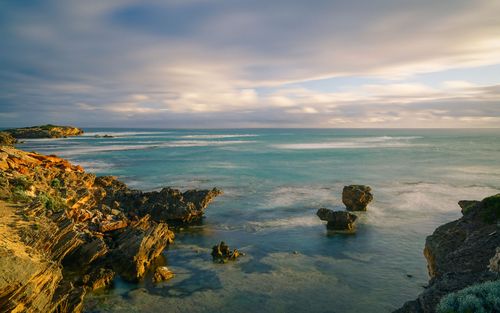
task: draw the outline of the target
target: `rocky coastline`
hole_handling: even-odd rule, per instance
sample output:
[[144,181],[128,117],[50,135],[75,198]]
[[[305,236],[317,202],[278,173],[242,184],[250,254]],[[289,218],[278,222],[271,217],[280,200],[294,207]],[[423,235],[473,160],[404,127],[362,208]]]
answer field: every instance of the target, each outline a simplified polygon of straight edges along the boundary
[[[131,189],[114,177],[97,177],[61,158],[22,151],[8,146],[0,146],[0,153],[0,237],[3,243],[0,247],[0,307],[7,312],[81,312],[84,295],[92,290],[107,286],[116,275],[133,282],[143,278],[146,272],[154,265],[154,261],[175,238],[172,225],[193,223],[201,220],[204,210],[213,199],[222,193],[218,189],[181,191],[167,187],[160,191],[146,192]],[[158,273],[156,280],[169,278],[168,269],[156,269]]]
[[436,308],[440,300],[446,295],[476,284],[500,279],[499,271],[500,253],[500,193],[486,198],[481,201],[466,200],[458,202],[462,209],[463,216],[459,219],[438,227],[431,236],[427,237],[424,251],[424,255],[427,260],[430,279],[428,286],[415,300],[405,303],[403,307],[395,311],[395,313],[429,313],[436,312]]

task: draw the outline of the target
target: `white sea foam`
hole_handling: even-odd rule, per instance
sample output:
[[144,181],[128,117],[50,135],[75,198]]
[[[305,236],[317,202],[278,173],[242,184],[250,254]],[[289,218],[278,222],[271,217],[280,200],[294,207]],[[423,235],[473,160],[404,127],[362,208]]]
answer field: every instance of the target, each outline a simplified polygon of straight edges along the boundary
[[310,227],[313,226],[321,225],[322,223],[315,214],[306,214],[308,215],[277,219],[262,221],[251,221],[246,224],[245,229],[251,231],[258,231],[271,228],[271,229],[282,228]]
[[241,141],[237,140],[231,141],[192,141],[172,141],[168,142],[147,144],[133,145],[117,145],[95,146],[78,146],[77,148],[60,150],[61,151],[54,151],[55,154],[62,156],[70,156],[84,154],[105,152],[116,151],[139,150],[153,149],[157,148],[180,147],[193,147],[216,146],[220,146],[238,144],[243,144],[251,141]]
[[226,138],[255,137],[260,136],[256,134],[220,134],[218,135],[184,135],[179,137],[183,138],[202,139],[222,139]]
[[107,162],[95,160],[96,161],[74,161],[73,163],[81,166],[86,170],[84,171],[95,173],[100,173],[110,169],[113,165]]
[[101,132],[87,132],[82,135],[78,137],[73,137],[71,138],[76,138],[89,137],[109,135],[117,137],[137,136],[152,135],[165,134],[169,134],[172,132],[151,131],[105,131]]
[[279,149],[296,150],[328,149],[358,149],[381,148],[397,148],[415,146],[421,146],[423,145],[410,142],[411,140],[422,138],[418,136],[398,136],[394,137],[390,136],[380,136],[378,137],[369,137],[347,138],[343,138],[335,141],[308,143],[275,144],[271,146]]

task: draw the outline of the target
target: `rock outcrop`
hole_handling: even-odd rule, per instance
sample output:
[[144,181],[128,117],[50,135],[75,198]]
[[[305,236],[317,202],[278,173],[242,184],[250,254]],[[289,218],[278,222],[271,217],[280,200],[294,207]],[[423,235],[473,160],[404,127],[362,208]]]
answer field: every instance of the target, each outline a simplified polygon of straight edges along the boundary
[[83,130],[72,126],[60,126],[48,124],[46,125],[36,126],[19,128],[9,129],[5,131],[15,138],[19,139],[22,138],[59,138],[73,136],[77,136],[83,134]]
[[155,259],[175,237],[165,222],[165,218],[153,219],[146,211],[156,207],[153,201],[162,201],[159,205],[180,221],[190,221],[193,216],[200,218],[203,210],[218,191],[190,191],[183,193],[170,189],[172,193],[178,194],[177,198],[158,196],[163,192],[147,193],[131,189],[113,177],[97,177],[61,158],[26,152],[2,145],[0,149],[0,245],[0,307],[2,311],[59,312],[80,312],[86,292],[109,285],[116,274],[129,281],[136,281],[142,278]]
[[13,136],[6,132],[0,132],[0,146],[11,146],[17,143],[17,139],[13,137]]
[[170,279],[174,277],[176,275],[165,266],[158,266],[155,271],[152,279],[154,283],[159,283]]
[[336,231],[355,232],[355,223],[357,216],[351,213],[344,211],[335,211],[328,209],[324,208],[320,208],[317,212],[317,216],[322,220],[327,222],[327,229]]
[[428,263],[428,270],[430,278],[429,286],[416,300],[408,302],[396,312],[421,313],[435,312],[436,306],[441,298],[446,294],[460,290],[471,285],[500,278],[497,271],[498,265],[498,247],[500,247],[500,230],[498,225],[500,217],[500,193],[480,201],[461,203],[464,216],[457,220],[438,227],[431,236],[427,237],[424,253]]
[[369,186],[361,185],[351,185],[347,186],[344,186],[342,194],[342,201],[346,207],[350,211],[365,211],[368,204],[373,200],[373,196],[371,192],[371,188]]
[[226,245],[224,241],[221,241],[220,243],[214,246],[213,246],[211,254],[214,262],[225,263],[231,260],[235,260],[240,256],[240,252],[236,249],[231,250],[228,245]]

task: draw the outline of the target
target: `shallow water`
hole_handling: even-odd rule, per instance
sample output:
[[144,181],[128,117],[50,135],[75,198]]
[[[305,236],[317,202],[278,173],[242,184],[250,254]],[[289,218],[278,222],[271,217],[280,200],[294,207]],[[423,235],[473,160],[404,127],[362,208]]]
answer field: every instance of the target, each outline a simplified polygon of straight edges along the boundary
[[[139,285],[129,284],[117,279],[112,290],[97,292],[86,299],[85,310],[89,312],[388,312],[415,298],[427,282],[426,262],[422,254],[425,239],[437,226],[461,216],[457,201],[463,199],[479,199],[500,191],[500,130],[304,130],[292,129],[198,130],[88,129],[85,136],[51,140],[28,140],[19,148],[63,156],[97,174],[118,176],[132,187],[147,190],[168,186],[184,189],[220,187],[225,193],[207,208],[203,225],[184,229],[177,235],[175,243],[164,253],[164,261],[176,274],[176,278],[155,287],[147,279]],[[373,188],[375,199],[367,212],[359,214],[357,234],[352,235],[330,235],[315,214],[319,206],[342,210],[341,195],[343,184],[367,184]],[[247,254],[236,262],[222,265],[211,263],[210,247],[222,240]],[[94,138],[96,134],[111,134],[115,138]]]

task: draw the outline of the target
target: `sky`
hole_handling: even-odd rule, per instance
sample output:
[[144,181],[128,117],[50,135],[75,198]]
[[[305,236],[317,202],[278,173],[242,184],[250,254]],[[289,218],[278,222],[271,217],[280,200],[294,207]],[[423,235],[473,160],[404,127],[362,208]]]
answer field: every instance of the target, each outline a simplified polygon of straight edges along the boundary
[[84,0],[0,0],[0,127],[14,127],[50,123],[94,127],[219,128],[272,127],[379,128],[500,127],[500,1],[464,0],[367,0],[363,1],[279,0]]

